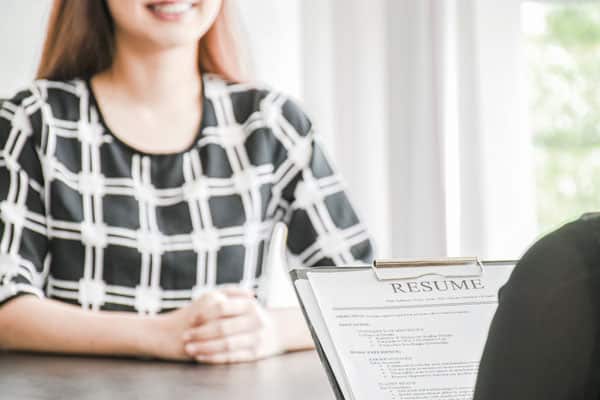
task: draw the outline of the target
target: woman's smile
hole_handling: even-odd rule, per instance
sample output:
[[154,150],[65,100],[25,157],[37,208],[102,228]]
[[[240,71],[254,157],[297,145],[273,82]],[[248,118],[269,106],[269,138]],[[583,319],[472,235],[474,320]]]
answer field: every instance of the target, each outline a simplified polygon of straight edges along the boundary
[[153,15],[159,19],[167,21],[177,21],[181,19],[186,15],[197,5],[197,1],[159,1],[148,4],[146,7]]

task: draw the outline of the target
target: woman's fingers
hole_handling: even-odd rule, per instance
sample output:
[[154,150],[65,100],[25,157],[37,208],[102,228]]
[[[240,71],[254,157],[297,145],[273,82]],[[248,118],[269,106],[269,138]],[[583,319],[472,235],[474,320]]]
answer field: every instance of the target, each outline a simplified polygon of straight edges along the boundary
[[247,313],[254,308],[254,300],[246,297],[233,297],[215,296],[204,301],[199,301],[193,304],[192,307],[196,308],[192,325],[199,325],[215,319],[234,317]]
[[213,319],[232,317],[245,313],[255,302],[255,296],[253,291],[234,285],[226,285],[204,295],[189,305],[194,310],[191,325],[197,325]]
[[252,291],[235,286],[226,286],[205,295],[190,305],[193,311],[192,325],[182,335],[186,355],[200,362],[212,364],[235,363],[256,360],[259,353],[270,353],[262,338],[266,328],[264,317]]
[[254,361],[262,357],[258,356],[255,351],[249,350],[242,350],[234,352],[226,353],[220,353],[208,355],[199,355],[193,358],[200,363],[213,364],[231,364],[236,363],[249,362]]
[[235,317],[212,320],[197,327],[191,328],[184,332],[183,339],[185,342],[194,341],[202,341],[221,338],[221,337],[243,333],[250,332],[259,328],[261,324],[259,319],[250,314],[251,315],[243,315]]
[[208,296],[191,305],[199,308],[197,319],[200,322],[186,330],[182,336],[184,350],[187,356],[200,362],[212,364],[235,363],[255,360],[264,357],[281,353],[286,350],[281,342],[274,324],[273,315],[266,310],[254,299],[244,295],[240,296],[226,296],[220,293],[220,296]]
[[237,285],[224,285],[219,288],[218,291],[228,296],[233,297],[240,297],[255,298],[255,293],[253,290],[241,287]]
[[256,348],[258,343],[258,335],[255,333],[245,333],[242,334],[227,336],[212,340],[202,341],[196,341],[190,342],[185,345],[185,350],[188,356],[193,357],[212,355],[224,353],[234,353],[242,350],[246,350]]

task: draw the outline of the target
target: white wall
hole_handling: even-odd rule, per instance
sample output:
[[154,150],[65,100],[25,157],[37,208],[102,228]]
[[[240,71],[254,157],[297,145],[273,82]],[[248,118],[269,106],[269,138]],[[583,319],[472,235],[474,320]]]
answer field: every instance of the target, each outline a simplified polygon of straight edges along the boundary
[[13,95],[15,91],[27,85],[34,75],[41,46],[46,27],[46,18],[49,7],[49,0],[2,0],[2,11],[0,18],[0,97],[5,98]]

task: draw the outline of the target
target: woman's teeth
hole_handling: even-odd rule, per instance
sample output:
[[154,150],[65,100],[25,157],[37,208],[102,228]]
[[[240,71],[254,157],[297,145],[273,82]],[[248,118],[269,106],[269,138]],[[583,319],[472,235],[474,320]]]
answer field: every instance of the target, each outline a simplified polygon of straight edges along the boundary
[[193,5],[191,3],[183,2],[178,2],[174,3],[164,3],[154,4],[150,6],[151,10],[158,13],[163,14],[167,14],[175,15],[182,14],[191,9]]

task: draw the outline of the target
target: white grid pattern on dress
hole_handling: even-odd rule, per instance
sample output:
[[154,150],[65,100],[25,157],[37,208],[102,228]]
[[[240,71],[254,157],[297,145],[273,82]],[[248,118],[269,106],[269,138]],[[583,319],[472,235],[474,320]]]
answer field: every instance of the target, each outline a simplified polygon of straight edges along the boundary
[[[91,99],[86,83],[80,80],[68,82],[37,81],[20,103],[8,101],[3,104],[0,115],[10,125],[10,132],[0,132],[7,137],[0,159],[0,167],[9,173],[8,192],[0,204],[1,219],[4,225],[0,242],[0,302],[16,294],[26,292],[41,296],[44,287],[47,296],[79,303],[82,307],[97,310],[107,303],[130,307],[140,313],[154,314],[162,310],[179,307],[222,283],[217,280],[219,251],[241,245],[245,250],[240,284],[254,289],[260,282],[257,276],[259,253],[267,240],[275,222],[282,220],[289,224],[294,212],[304,209],[317,236],[312,244],[294,257],[308,267],[326,257],[338,264],[349,264],[356,261],[350,250],[353,246],[370,239],[360,221],[345,229],[339,229],[324,201],[329,196],[344,191],[343,183],[335,173],[319,179],[314,176],[310,163],[315,141],[314,132],[300,132],[285,118],[282,108],[289,99],[271,91],[260,101],[260,106],[242,123],[236,121],[231,95],[260,89],[248,84],[228,84],[214,76],[205,76],[205,95],[213,105],[216,125],[205,127],[195,147],[183,154],[182,172],[184,183],[181,187],[159,188],[154,186],[151,177],[151,155],[133,154],[131,160],[131,177],[106,177],[102,171],[101,147],[116,145],[114,137],[107,132]],[[51,251],[46,253],[42,265],[37,265],[19,253],[31,230],[52,240],[80,242],[84,247],[83,272],[79,281],[57,278],[53,272]],[[102,270],[111,260],[104,259],[107,245],[133,249],[141,255],[139,284],[133,287],[105,281]],[[178,251],[193,251],[196,255],[196,281],[190,284],[190,289],[161,288],[162,254]],[[248,135],[260,128],[269,129],[289,155],[275,169],[273,164],[253,165],[245,145]],[[135,230],[105,223],[102,201],[109,194],[135,198],[139,212],[139,229]],[[81,196],[82,220],[57,218],[51,212],[53,199],[50,187],[55,180]],[[156,208],[182,204],[189,210],[192,232],[167,235],[160,231]],[[210,199],[239,195],[245,219],[244,224],[222,227],[215,226]],[[219,145],[224,150],[232,172],[229,178],[207,177],[203,171],[199,150],[209,144]],[[48,101],[49,90],[68,93],[79,98],[79,119],[74,121],[57,117]],[[81,171],[73,171],[55,155],[58,139],[80,141]],[[43,171],[43,182],[36,182],[19,162],[24,146],[32,145],[36,134],[39,146],[35,146]],[[29,210],[26,203],[29,195],[42,199],[45,215]],[[271,196],[263,216],[260,187],[271,184]],[[300,175],[291,203],[284,199],[283,192]],[[42,126],[33,133],[30,120],[35,113],[41,114]]]

